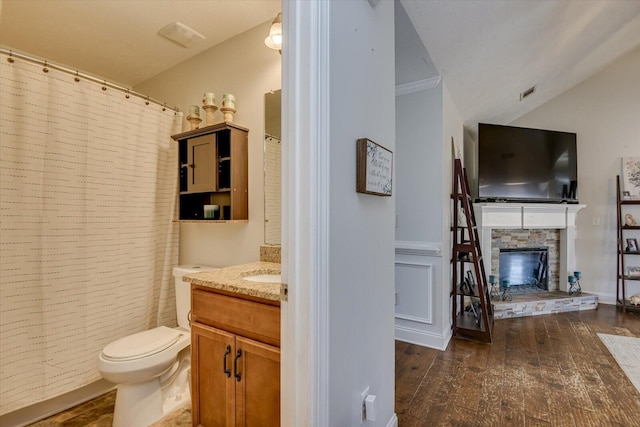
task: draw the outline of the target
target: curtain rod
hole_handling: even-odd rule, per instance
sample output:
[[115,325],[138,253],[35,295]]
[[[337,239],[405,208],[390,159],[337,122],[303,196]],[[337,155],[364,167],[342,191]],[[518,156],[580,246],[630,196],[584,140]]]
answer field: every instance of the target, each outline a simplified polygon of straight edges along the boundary
[[176,112],[180,112],[179,108],[167,105],[167,104],[130,89],[84,73],[60,65],[49,63],[48,61],[12,51],[4,48],[0,48],[0,53],[10,56],[6,59],[10,62],[13,62],[14,57],[30,62],[42,65],[46,68],[50,68],[67,73],[76,77],[91,81],[126,93],[156,104]]

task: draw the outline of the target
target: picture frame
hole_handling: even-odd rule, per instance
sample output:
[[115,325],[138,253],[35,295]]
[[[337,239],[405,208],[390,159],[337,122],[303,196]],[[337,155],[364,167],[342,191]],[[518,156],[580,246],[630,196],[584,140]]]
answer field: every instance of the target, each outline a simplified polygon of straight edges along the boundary
[[640,250],[637,239],[633,238],[627,238],[626,240],[627,246],[626,251],[629,252],[635,253],[636,252],[640,252]]
[[471,270],[467,270],[466,275],[467,280],[472,287],[475,287],[476,285],[475,281],[474,280],[473,274]]
[[625,221],[625,225],[631,227],[639,225],[637,223],[637,222],[632,214],[628,213],[624,216]]
[[631,198],[630,192],[628,191],[624,191],[623,190],[622,195],[623,200],[630,200]]
[[393,152],[371,140],[367,138],[361,138],[357,140],[356,169],[356,191],[360,193],[382,196],[392,196],[393,157]]
[[635,278],[640,277],[640,266],[630,266],[626,267],[626,272],[628,277],[632,277]]
[[622,174],[624,191],[623,192],[623,198],[626,192],[628,192],[630,199],[640,199],[640,157],[626,157],[622,159]]

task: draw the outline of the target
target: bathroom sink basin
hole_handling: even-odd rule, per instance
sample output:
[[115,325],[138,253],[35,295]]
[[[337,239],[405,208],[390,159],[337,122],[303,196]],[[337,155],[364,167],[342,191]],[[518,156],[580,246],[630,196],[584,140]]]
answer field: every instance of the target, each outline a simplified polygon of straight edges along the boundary
[[260,275],[256,275],[244,277],[241,279],[248,281],[262,283],[280,283],[281,281],[281,275],[279,274],[262,274]]

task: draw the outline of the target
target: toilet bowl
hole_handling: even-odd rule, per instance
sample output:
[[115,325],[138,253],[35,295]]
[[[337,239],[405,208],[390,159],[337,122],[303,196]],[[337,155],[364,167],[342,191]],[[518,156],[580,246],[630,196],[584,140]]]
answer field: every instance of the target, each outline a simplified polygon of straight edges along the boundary
[[181,280],[184,274],[214,269],[211,267],[191,266],[174,268],[176,292],[176,305],[179,327],[173,328],[162,326],[127,336],[112,342],[103,349],[98,358],[98,369],[104,379],[117,384],[116,401],[113,422],[113,427],[139,427],[148,426],[173,410],[190,400],[190,343],[191,339],[189,322],[190,298],[190,284]]

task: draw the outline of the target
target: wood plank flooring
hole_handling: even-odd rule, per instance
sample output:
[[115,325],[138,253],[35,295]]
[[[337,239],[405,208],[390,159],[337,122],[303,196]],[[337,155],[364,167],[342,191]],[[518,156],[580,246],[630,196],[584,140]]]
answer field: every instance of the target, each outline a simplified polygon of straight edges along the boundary
[[[455,339],[444,352],[396,341],[396,409],[400,427],[429,426],[509,427],[514,426],[535,427],[565,426],[570,427],[605,426],[640,427],[640,396],[595,333],[602,333],[640,337],[640,314],[635,312],[623,314],[612,306],[600,305],[597,310],[518,318],[496,321],[494,329],[494,343],[490,345]],[[110,426],[113,412],[114,392],[35,424],[39,427]],[[190,407],[157,424],[157,426],[191,426]]]
[[506,426],[566,426],[570,427],[609,426],[640,427],[640,394],[631,383],[596,334],[601,333],[640,337],[640,315],[636,313],[623,313],[608,305],[600,305],[597,310],[499,320],[494,325],[494,344],[483,344],[454,338],[444,352],[396,341],[396,409],[400,427],[431,426]]

